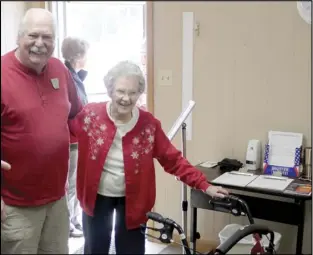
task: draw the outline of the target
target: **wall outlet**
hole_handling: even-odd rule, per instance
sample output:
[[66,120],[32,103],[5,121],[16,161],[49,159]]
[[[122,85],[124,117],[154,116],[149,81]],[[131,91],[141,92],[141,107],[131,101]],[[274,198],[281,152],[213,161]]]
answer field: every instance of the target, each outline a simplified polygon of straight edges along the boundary
[[158,85],[161,86],[172,86],[172,71],[170,70],[160,70],[158,73]]

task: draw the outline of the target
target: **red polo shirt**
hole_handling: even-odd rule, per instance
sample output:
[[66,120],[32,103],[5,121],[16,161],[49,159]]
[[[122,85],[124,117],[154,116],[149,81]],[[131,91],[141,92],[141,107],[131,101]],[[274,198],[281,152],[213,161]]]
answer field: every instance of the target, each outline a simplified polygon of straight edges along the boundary
[[43,72],[39,75],[19,62],[12,51],[1,57],[1,159],[11,163],[11,171],[2,171],[2,181],[1,194],[5,203],[9,205],[24,206],[30,206],[43,205],[59,199],[65,195],[65,186],[67,177],[69,160],[69,138],[68,119],[73,117],[82,109],[77,94],[74,83],[69,72],[62,62],[55,58],[50,58]]

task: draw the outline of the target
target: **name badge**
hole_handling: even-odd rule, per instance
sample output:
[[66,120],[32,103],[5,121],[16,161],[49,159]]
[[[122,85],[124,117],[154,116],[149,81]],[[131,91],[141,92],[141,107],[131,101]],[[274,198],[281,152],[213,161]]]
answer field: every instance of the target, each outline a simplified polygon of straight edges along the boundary
[[51,78],[51,83],[54,89],[57,89],[55,90],[59,89],[59,82],[58,78],[53,78],[52,80]]

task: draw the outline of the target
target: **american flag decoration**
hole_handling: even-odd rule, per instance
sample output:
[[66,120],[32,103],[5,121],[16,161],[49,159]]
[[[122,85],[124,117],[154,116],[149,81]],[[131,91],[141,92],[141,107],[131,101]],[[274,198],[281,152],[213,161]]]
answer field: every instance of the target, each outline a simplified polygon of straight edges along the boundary
[[266,169],[268,165],[269,155],[269,144],[266,144],[265,147],[264,160],[263,164],[263,168],[264,170]]
[[295,151],[295,155],[294,168],[296,172],[297,176],[299,176],[299,170],[300,162],[301,148],[296,148]]
[[281,172],[283,176],[293,177],[297,177],[299,176],[300,158],[301,152],[301,148],[295,148],[294,162],[294,166],[292,167],[283,167],[270,165],[269,163],[270,145],[266,143],[265,148],[263,166],[263,173],[266,174],[272,175],[275,170],[276,172],[278,168],[280,172]]

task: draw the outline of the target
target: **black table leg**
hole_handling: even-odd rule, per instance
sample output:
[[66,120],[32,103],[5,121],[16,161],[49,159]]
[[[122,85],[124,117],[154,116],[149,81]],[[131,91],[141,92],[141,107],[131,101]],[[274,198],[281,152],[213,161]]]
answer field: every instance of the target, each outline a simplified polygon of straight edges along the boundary
[[296,250],[296,254],[302,254],[303,239],[304,231],[305,212],[305,201],[301,200],[297,202],[299,206],[299,210],[301,211],[301,217],[300,217],[297,231],[297,235]]
[[196,254],[196,249],[197,231],[197,209],[196,207],[192,207],[191,214],[191,223],[190,232],[191,244],[190,246],[192,250],[191,249],[191,254]]

